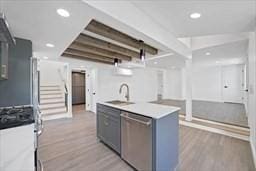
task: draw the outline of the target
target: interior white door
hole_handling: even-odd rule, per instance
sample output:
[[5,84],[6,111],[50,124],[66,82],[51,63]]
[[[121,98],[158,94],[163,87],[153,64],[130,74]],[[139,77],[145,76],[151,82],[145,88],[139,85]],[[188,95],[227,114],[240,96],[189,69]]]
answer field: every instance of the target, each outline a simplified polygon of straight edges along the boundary
[[97,81],[97,69],[92,69],[91,74],[91,91],[92,89],[91,93],[91,97],[92,95],[91,100],[91,112],[92,110],[95,114],[96,112],[97,96],[97,91],[98,89],[97,84],[98,86]]
[[232,65],[228,66],[224,66],[222,67],[223,85],[222,91],[223,97],[223,101],[225,102],[238,103],[242,103],[243,101],[243,65]]

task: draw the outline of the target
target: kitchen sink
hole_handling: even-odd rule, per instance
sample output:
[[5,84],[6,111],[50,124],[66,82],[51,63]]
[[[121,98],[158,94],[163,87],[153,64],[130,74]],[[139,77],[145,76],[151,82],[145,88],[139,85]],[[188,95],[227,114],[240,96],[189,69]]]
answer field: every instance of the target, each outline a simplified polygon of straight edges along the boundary
[[115,105],[123,106],[131,104],[135,104],[132,102],[122,101],[118,100],[114,100],[112,101],[107,101],[106,103],[112,104]]

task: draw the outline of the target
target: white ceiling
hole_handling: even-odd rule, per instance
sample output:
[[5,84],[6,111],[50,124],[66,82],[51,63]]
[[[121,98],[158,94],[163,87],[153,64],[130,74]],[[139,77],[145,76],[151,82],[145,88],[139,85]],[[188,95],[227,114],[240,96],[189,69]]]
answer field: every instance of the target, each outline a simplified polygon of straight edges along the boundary
[[[240,64],[244,63],[247,56],[248,42],[248,40],[240,40],[242,41],[238,41],[209,47],[193,51],[192,56],[192,61],[194,66],[206,66],[227,65]],[[181,68],[185,66],[185,59],[175,54],[176,55],[167,56],[160,58],[153,59],[153,58],[145,62],[147,67],[159,68],[168,69]],[[206,55],[207,52],[211,53],[209,54],[211,55]]]
[[157,68],[168,69],[172,69],[181,68],[185,66],[185,59],[178,55],[174,54],[173,55],[162,57],[154,59],[148,60],[146,62],[146,66],[149,67]]
[[[162,27],[166,29],[178,37],[187,37],[207,35],[217,34],[234,33],[246,32],[251,31],[255,28],[256,18],[256,0],[199,0],[195,1],[191,0],[179,0],[181,1],[173,0],[166,1],[142,0],[138,1],[134,0],[131,0],[134,5],[140,9],[146,14],[150,17]],[[194,20],[190,19],[189,15],[194,12],[198,12],[201,13],[201,18]]]
[[[18,37],[31,40],[33,44],[33,52],[36,57],[47,56],[50,58],[59,57],[64,50],[76,37],[84,28],[90,19],[86,13],[86,11],[90,13],[90,9],[83,3],[79,1],[28,1],[23,0],[19,1],[4,1],[2,9],[4,12],[11,27],[12,31],[16,37]],[[64,18],[56,14],[56,9],[61,8],[67,9],[70,13],[70,18]],[[49,48],[44,45],[47,43],[55,44],[55,48]]]
[[[4,11],[15,36],[32,40],[34,53],[37,57],[48,56],[49,59],[59,57],[62,53],[84,28],[93,17],[126,33],[139,38],[148,40],[155,45],[158,44],[134,29],[98,11],[79,0],[69,1],[32,1],[22,0],[20,1],[4,1],[1,5],[0,10]],[[245,0],[241,1],[209,1],[147,1],[133,1],[132,3],[148,15],[151,19],[162,27],[173,33],[178,37],[228,33],[251,31],[256,17],[256,0],[249,1]],[[237,58],[244,56],[247,45],[246,41],[239,41],[239,42],[210,47],[195,51],[193,55],[195,62],[208,62],[212,63],[218,60],[223,60]],[[169,69],[173,66],[180,67],[184,66],[184,58],[177,55],[171,55],[171,56],[160,58],[153,60],[147,61],[147,66],[165,68]],[[55,13],[57,8],[66,8],[72,15],[68,18],[63,18]],[[198,12],[202,13],[202,17],[197,20],[191,20],[188,15],[192,12]],[[47,43],[52,43],[56,46],[53,48],[49,48],[44,45]],[[205,51],[211,51],[212,55],[206,57],[204,54]],[[156,60],[159,64],[153,64]]]
[[[247,56],[248,42],[248,40],[243,40],[241,41],[240,41],[224,44],[218,46],[214,46],[194,51],[193,52],[193,60],[192,60],[194,65],[206,65],[204,66],[213,65],[224,65],[239,64],[244,63]],[[206,55],[207,52],[211,52],[209,56]],[[215,62],[218,61],[217,63]]]
[[[59,57],[64,51],[72,42],[84,29],[91,19],[96,19],[104,23],[120,30],[136,38],[144,40],[148,43],[153,45],[157,48],[161,49],[161,45],[157,42],[151,39],[139,32],[135,29],[127,26],[119,21],[97,10],[85,3],[80,0],[75,0],[69,1],[64,0],[52,1],[37,1],[39,0],[31,1],[24,0],[16,1],[5,1],[0,0],[1,8],[0,6],[0,11],[4,11],[7,18],[9,24],[15,37],[17,37],[31,40],[33,43],[33,52],[36,57],[42,57],[46,56],[50,59],[55,59]],[[70,18],[64,18],[58,15],[55,11],[59,8],[64,8],[70,12]],[[53,48],[45,47],[46,43],[50,43],[56,46]]]

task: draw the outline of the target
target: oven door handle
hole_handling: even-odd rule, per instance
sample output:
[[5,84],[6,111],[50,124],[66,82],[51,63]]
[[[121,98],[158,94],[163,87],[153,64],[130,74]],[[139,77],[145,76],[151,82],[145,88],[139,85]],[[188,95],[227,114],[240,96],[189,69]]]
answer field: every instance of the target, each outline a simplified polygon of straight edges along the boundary
[[151,121],[145,122],[138,119],[132,118],[128,116],[124,115],[126,114],[121,114],[120,116],[128,120],[131,120],[138,123],[149,126],[151,125]]
[[40,171],[44,171],[44,168],[42,163],[41,160],[38,160],[39,166],[40,167]]
[[44,126],[43,125],[43,120],[41,118],[38,125],[38,129],[37,134],[39,136],[42,134]]

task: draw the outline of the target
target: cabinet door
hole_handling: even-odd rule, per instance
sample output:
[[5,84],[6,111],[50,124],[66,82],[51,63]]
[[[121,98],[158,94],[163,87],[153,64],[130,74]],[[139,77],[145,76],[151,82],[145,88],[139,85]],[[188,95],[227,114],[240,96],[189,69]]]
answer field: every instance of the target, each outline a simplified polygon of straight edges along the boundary
[[98,138],[102,140],[103,142],[107,143],[107,138],[108,140],[107,135],[107,130],[106,128],[108,123],[107,123],[106,119],[103,114],[102,114],[98,112],[97,117],[97,134]]
[[112,119],[111,116],[108,120],[109,125],[108,126],[107,132],[108,136],[107,135],[108,139],[108,145],[113,148],[116,152],[120,153],[120,140],[121,142],[120,137],[120,121],[116,120],[118,119]]
[[28,125],[17,127],[1,130],[0,131],[0,164],[0,170],[3,171],[34,171],[34,138],[34,124],[29,124],[31,125]]
[[120,142],[121,144],[120,133],[121,128],[120,121],[120,115],[121,111],[116,109],[98,104],[97,107],[97,135],[99,139],[100,139],[106,144],[118,153],[120,153]]

